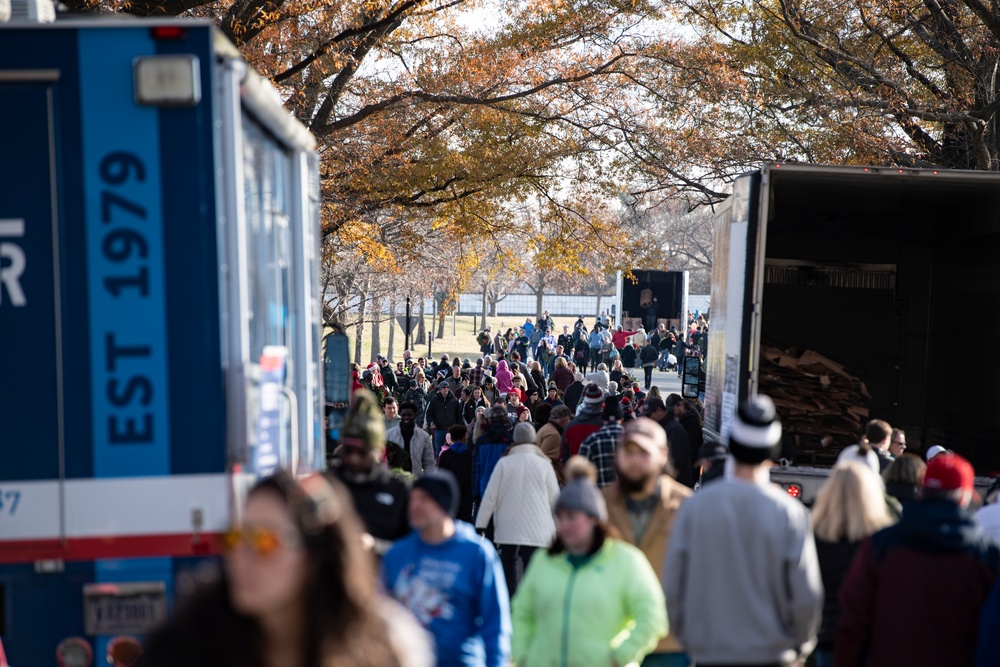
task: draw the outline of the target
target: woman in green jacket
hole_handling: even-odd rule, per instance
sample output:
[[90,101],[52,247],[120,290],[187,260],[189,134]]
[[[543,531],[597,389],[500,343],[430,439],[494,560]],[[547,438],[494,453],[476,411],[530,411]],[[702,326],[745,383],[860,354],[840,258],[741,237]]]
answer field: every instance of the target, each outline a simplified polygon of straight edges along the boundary
[[656,575],[641,551],[609,534],[606,505],[603,497],[590,477],[594,467],[587,462],[578,464],[576,456],[567,466],[568,483],[556,502],[557,538],[546,552],[536,551],[513,599],[513,655],[515,667],[622,667],[639,664],[668,631],[664,597]]

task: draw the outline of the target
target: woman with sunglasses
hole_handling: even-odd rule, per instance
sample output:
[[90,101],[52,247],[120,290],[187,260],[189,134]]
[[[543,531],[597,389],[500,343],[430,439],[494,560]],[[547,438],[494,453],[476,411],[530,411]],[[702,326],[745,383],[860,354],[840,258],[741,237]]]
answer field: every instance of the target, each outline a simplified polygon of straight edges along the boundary
[[374,562],[363,543],[360,523],[343,488],[317,475],[299,481],[281,472],[258,483],[248,494],[241,523],[225,534],[222,576],[181,604],[175,617],[150,638],[141,667],[313,667],[342,665],[373,667],[422,667],[433,663],[426,635],[405,611],[378,593]]

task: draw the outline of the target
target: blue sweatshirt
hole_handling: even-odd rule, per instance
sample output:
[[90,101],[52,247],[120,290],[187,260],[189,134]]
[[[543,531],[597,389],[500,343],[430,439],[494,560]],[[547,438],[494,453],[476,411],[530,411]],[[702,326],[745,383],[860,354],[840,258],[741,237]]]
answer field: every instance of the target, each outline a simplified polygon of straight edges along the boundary
[[423,542],[416,531],[397,541],[385,556],[382,565],[382,581],[388,593],[409,609],[434,637],[438,667],[504,667],[509,663],[511,646],[511,623],[508,593],[502,568],[496,550],[467,523],[456,520],[456,534],[450,539],[436,546]]

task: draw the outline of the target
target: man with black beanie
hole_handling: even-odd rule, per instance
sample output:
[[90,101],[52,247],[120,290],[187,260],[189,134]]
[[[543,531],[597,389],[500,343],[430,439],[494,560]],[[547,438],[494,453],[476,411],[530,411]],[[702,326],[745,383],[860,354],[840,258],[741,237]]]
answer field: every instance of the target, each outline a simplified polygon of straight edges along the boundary
[[442,470],[429,473],[414,482],[409,504],[409,519],[414,532],[394,545],[384,557],[381,576],[386,591],[410,610],[434,638],[438,667],[464,667],[468,665],[480,665],[484,667],[507,667],[510,657],[511,625],[508,594],[503,570],[495,549],[478,535],[470,524],[455,520],[460,493],[457,481],[450,472]]
[[743,403],[730,423],[728,443],[731,456],[724,479],[713,482],[684,502],[677,514],[665,560],[663,584],[670,616],[670,629],[698,667],[749,665],[787,666],[805,658],[814,648],[822,610],[823,590],[808,509],[770,482],[767,462],[780,443],[782,430],[773,402],[767,396],[756,396]]

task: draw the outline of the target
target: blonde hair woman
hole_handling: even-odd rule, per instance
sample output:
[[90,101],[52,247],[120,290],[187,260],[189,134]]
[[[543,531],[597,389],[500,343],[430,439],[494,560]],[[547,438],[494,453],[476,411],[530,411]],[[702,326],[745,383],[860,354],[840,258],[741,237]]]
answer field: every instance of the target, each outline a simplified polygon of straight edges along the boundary
[[825,593],[823,615],[815,657],[817,667],[833,665],[833,643],[839,610],[838,598],[841,585],[849,569],[857,548],[864,539],[893,522],[886,503],[881,479],[869,466],[857,461],[839,463],[831,471],[827,481],[819,492],[812,513],[817,550]]

